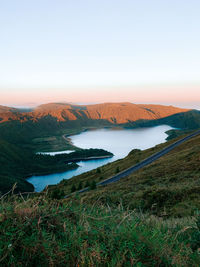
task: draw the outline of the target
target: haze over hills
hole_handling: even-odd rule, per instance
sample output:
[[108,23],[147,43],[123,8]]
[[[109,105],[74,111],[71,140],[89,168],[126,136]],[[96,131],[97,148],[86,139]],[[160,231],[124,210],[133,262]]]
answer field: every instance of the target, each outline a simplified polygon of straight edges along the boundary
[[159,119],[170,116],[175,114],[185,112],[190,110],[171,106],[136,104],[126,102],[124,103],[107,103],[91,105],[77,105],[58,103],[52,103],[41,105],[36,108],[30,112],[21,112],[20,109],[8,108],[9,107],[0,106],[0,122],[5,122],[9,121],[18,120],[24,122],[28,120],[37,121],[42,118],[49,116],[57,119],[55,120],[62,122],[78,120],[105,120],[111,123],[118,124],[123,124],[140,120],[152,120]]

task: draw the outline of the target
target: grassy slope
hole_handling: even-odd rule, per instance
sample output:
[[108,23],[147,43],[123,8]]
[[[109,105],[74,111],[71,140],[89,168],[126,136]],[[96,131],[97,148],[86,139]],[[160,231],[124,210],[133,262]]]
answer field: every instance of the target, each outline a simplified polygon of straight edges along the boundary
[[[175,216],[177,217],[191,215],[195,213],[197,209],[200,209],[200,150],[200,136],[199,136],[181,145],[154,163],[127,177],[113,184],[99,188],[97,190],[82,194],[80,196],[83,202],[89,203],[99,199],[102,204],[118,205],[120,200],[125,207],[132,209],[136,208],[156,214],[160,216]],[[111,176],[117,172],[127,168],[161,149],[174,141],[173,140],[144,151],[134,150],[124,159],[106,165],[100,168],[62,182],[56,187],[50,187],[50,191],[55,188],[64,190],[65,195],[70,192],[72,185],[78,186],[81,180],[83,185],[94,180],[97,182]]]
[[172,219],[164,221],[151,216],[151,217],[128,210],[121,205],[114,208],[97,202],[89,205],[84,205],[78,198],[74,201],[50,200],[46,194],[26,199],[22,197],[13,196],[1,199],[0,212],[0,265],[16,267],[29,266],[103,266],[115,267],[128,266],[198,266],[200,259],[198,251],[200,244],[200,220],[198,215],[192,219]]

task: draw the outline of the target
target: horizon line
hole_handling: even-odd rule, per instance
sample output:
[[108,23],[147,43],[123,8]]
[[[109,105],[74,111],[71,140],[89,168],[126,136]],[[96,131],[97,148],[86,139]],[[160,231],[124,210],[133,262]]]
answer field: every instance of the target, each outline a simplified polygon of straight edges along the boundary
[[[115,104],[120,103],[118,104],[126,103],[140,105],[153,105],[170,106],[179,107],[177,108],[195,109],[200,110],[200,104],[197,102],[165,102],[159,101],[161,102],[156,101],[138,102],[139,101],[134,102],[130,101],[106,101],[82,102],[76,101],[78,102],[74,102],[68,101],[70,102],[60,101],[49,101],[51,102],[46,101],[48,102],[32,103],[22,103],[18,104],[12,103],[0,103],[1,107],[2,106],[19,109],[21,108],[28,109],[34,109],[42,105],[55,104],[71,105],[84,106],[90,105],[107,104]],[[199,108],[198,108],[194,106],[199,106]]]

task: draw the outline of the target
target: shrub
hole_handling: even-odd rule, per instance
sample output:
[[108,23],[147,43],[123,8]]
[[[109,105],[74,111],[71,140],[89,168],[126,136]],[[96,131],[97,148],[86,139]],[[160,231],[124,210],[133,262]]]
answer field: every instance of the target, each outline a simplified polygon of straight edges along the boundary
[[51,197],[53,199],[60,199],[64,197],[65,195],[64,191],[60,189],[56,188],[58,189],[56,189],[52,192]]
[[88,181],[87,180],[85,186],[86,188],[90,186],[90,182]]
[[71,193],[75,192],[76,190],[76,186],[74,185],[72,185],[71,189]]
[[116,167],[115,172],[116,174],[119,173],[120,170],[119,167]]
[[92,182],[90,186],[90,190],[92,190],[96,189],[97,185],[96,187],[96,181],[95,180],[93,181]]
[[78,190],[81,190],[83,187],[82,182],[80,181],[78,186]]
[[98,167],[96,172],[98,173],[101,173],[101,169],[99,168]]

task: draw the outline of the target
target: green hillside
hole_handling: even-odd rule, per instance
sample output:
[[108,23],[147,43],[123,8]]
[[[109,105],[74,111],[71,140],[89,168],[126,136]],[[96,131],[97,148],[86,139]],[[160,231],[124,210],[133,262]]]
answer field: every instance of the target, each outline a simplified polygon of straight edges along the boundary
[[23,192],[26,191],[28,192],[33,191],[33,186],[25,180],[28,176],[33,175],[47,174],[56,172],[65,171],[77,167],[77,164],[65,165],[66,158],[59,157],[55,157],[40,155],[36,155],[29,150],[19,147],[21,146],[11,144],[3,140],[0,140],[0,192],[5,193],[9,191],[15,183],[17,183],[16,192],[19,191]]
[[[177,217],[193,215],[200,207],[200,135],[179,146],[169,153],[150,165],[119,181],[110,185],[100,187],[96,190],[81,194],[80,197],[84,203],[90,203],[99,200],[102,204],[117,205],[121,202],[126,208],[133,209],[138,209],[144,212],[149,212],[160,216],[164,216],[168,217],[173,216]],[[125,158],[86,173],[60,183],[59,188],[63,190],[66,195],[70,193],[71,187],[74,185],[77,189],[80,180],[84,186],[89,182],[96,181],[96,183],[110,177],[118,172],[123,170],[139,162],[145,158],[174,142],[173,140],[144,151],[134,150]],[[49,190],[55,190],[53,185]]]
[[196,110],[191,110],[191,111],[175,114],[167,117],[155,120],[140,120],[133,122],[127,123],[126,126],[129,127],[148,127],[160,125],[165,124],[172,126],[172,127],[186,130],[191,129],[191,130],[194,129],[200,128],[200,111]]
[[22,176],[23,176],[23,170],[21,169],[24,164],[28,164],[27,159],[28,158],[30,157],[30,153],[26,151],[22,150],[18,147],[7,142],[3,140],[0,140],[0,192],[5,193],[10,190],[15,182],[19,183],[18,184],[18,188],[23,191],[31,191],[33,190],[33,186],[24,180]]
[[37,155],[29,149],[20,147],[21,146],[11,144],[3,140],[0,140],[0,192],[5,193],[9,191],[16,182],[17,186],[15,192],[19,191],[24,192],[24,191],[29,192],[33,191],[33,186],[25,180],[28,176],[37,175],[42,175],[62,172],[73,169],[79,166],[75,163],[77,160],[85,160],[91,157],[98,157],[113,156],[112,153],[106,151],[101,149],[90,149],[80,150],[76,151],[69,154],[64,154],[53,156],[37,154]]

